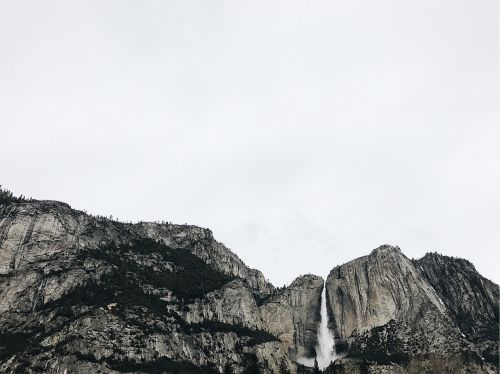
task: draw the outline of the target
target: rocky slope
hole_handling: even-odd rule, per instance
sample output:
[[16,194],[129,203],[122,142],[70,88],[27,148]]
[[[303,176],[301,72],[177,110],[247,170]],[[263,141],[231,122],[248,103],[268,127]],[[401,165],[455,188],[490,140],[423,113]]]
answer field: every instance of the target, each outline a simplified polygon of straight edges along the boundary
[[34,201],[5,205],[2,208],[0,239],[2,243],[2,251],[0,255],[0,274],[7,274],[15,269],[21,264],[39,260],[61,252],[70,253],[83,248],[94,248],[112,243],[124,245],[137,238],[151,238],[173,248],[185,248],[218,270],[245,279],[253,290],[266,294],[272,291],[273,286],[267,282],[261,272],[247,267],[236,255],[214,239],[210,230],[188,225],[146,223],[130,224],[117,222],[100,217],[89,216],[83,212],[71,209],[67,204],[53,201]]
[[[323,278],[313,275],[300,276],[286,288],[274,288],[258,270],[250,269],[230,250],[215,240],[209,230],[194,226],[159,223],[124,223],[89,215],[60,202],[16,199],[0,190],[0,372],[14,373],[307,373],[314,370],[295,363],[300,358],[312,358],[315,354]],[[480,276],[469,261],[429,253],[419,260],[409,260],[398,248],[385,245],[376,249],[368,255],[334,268],[325,280],[330,324],[336,339],[337,359],[325,372],[334,373],[498,373],[499,289],[497,285]]]
[[[429,365],[437,357],[448,362],[461,361],[463,368],[468,367],[471,372],[495,372],[494,365],[498,365],[498,358],[493,352],[498,352],[498,311],[498,286],[482,278],[467,261],[452,259],[437,255],[428,255],[421,259],[413,261],[405,257],[398,248],[385,245],[376,249],[371,254],[334,268],[327,277],[327,295],[330,312],[330,325],[335,334],[338,351],[351,359],[344,362],[359,367],[374,362],[376,367],[386,365],[397,371],[395,364],[403,368],[420,365]],[[469,328],[466,336],[463,325]],[[339,360],[337,367],[343,365]]]
[[314,357],[317,340],[317,332],[320,319],[320,301],[324,280],[320,277],[312,275],[307,275],[298,278],[289,286],[281,292],[273,296],[260,307],[260,314],[262,317],[265,328],[274,335],[278,337],[290,347],[289,352],[290,358],[294,360],[300,357]]
[[416,267],[423,276],[432,286],[446,307],[454,322],[465,336],[479,346],[482,356],[489,362],[498,363],[499,357],[498,351],[499,319],[499,287],[479,274],[471,263],[467,260],[440,255],[436,253],[428,253],[423,258],[414,261]]
[[266,281],[260,272],[249,268],[233,253],[214,239],[210,231],[193,226],[148,223],[128,224],[91,216],[72,209],[66,204],[50,201],[2,201],[0,205],[0,372],[104,372],[219,372],[296,372],[296,366],[291,359],[299,352],[310,352],[315,343],[316,313],[309,311],[317,307],[323,282],[321,278],[310,276],[299,278],[287,289],[276,289]]

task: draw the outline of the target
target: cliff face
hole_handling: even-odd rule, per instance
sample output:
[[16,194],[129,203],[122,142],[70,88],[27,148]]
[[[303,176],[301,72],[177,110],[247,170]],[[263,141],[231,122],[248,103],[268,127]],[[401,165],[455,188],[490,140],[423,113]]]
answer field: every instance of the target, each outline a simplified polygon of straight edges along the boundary
[[264,295],[268,294],[274,290],[273,285],[266,281],[262,273],[255,269],[248,268],[239,257],[222,244],[215,240],[211,231],[207,229],[189,225],[159,224],[142,222],[132,226],[132,230],[134,234],[140,237],[147,237],[162,242],[167,245],[174,248],[185,248],[211,266],[222,272],[244,279],[253,290]]
[[281,343],[289,358],[294,361],[297,357],[314,357],[317,340],[317,327],[319,323],[319,304],[323,282],[322,278],[312,275],[306,275],[298,278],[288,287],[277,290],[265,300],[256,300],[251,291],[242,280],[237,279],[224,285],[222,288],[208,294],[202,299],[197,299],[186,308],[182,316],[189,323],[199,323],[205,320],[215,320],[230,324],[235,324],[266,331],[276,337]]
[[289,356],[294,360],[300,357],[314,357],[317,340],[317,331],[320,320],[320,309],[321,293],[324,281],[321,277],[310,275],[306,275],[296,279],[290,286],[279,292],[259,308],[264,324],[271,333],[279,337],[289,348]]
[[[312,358],[315,354],[323,279],[313,275],[300,276],[286,288],[274,288],[258,270],[250,269],[232,252],[214,239],[210,231],[196,226],[150,223],[127,224],[93,216],[71,209],[67,204],[50,201],[2,201],[0,193],[0,372],[37,373],[116,373],[125,372],[148,373],[284,373],[311,372],[294,362],[299,358]],[[368,255],[334,268],[326,279],[327,305],[339,357],[327,372],[336,373],[419,373],[423,372],[492,373],[498,371],[499,287],[481,276],[468,261],[430,253],[417,261],[406,258],[397,247],[381,246]]]
[[37,201],[13,204],[3,204],[0,208],[0,239],[2,243],[2,251],[0,255],[0,274],[7,274],[24,264],[50,257],[59,253],[69,254],[85,248],[96,248],[110,243],[119,244],[128,244],[132,239],[149,238],[159,241],[172,248],[186,249],[217,270],[242,278],[257,292],[267,294],[275,288],[267,282],[260,271],[248,268],[237,256],[223,245],[215,241],[210,230],[188,225],[146,223],[130,224],[90,216],[80,211],[71,209],[67,204],[51,201]]
[[193,226],[148,223],[128,224],[90,216],[59,202],[33,201],[0,204],[0,372],[68,372],[91,373],[180,371],[188,373],[233,372],[296,372],[296,366],[290,358],[301,352],[309,351],[315,344],[316,309],[322,285],[322,278],[311,276],[300,277],[288,288],[276,290],[259,271],[249,268],[233,253],[215,240],[209,230]]
[[499,287],[479,274],[471,263],[467,260],[440,255],[436,253],[428,253],[423,258],[413,261],[417,269],[432,286],[446,307],[454,322],[465,336],[479,346],[485,359],[491,362],[498,362],[499,308]]
[[405,257],[397,247],[383,246],[374,250],[370,255],[359,258],[341,266],[334,268],[330,273],[327,280],[327,289],[329,304],[332,311],[332,321],[335,334],[341,339],[345,339],[356,333],[360,333],[385,324],[391,320],[403,317],[407,319],[414,319],[421,308],[429,308],[444,314],[445,309],[430,285],[422,278],[409,259]]
[[[492,352],[491,346],[498,348],[498,337],[491,334],[494,328],[498,335],[498,315],[493,312],[498,309],[498,287],[481,278],[466,260],[454,261],[438,256],[429,255],[420,260],[413,261],[405,257],[397,247],[383,246],[376,249],[370,254],[334,268],[327,278],[327,297],[331,314],[330,324],[335,333],[338,352],[351,358],[386,365],[394,363],[407,367],[412,360],[414,365],[429,361],[429,357],[448,357],[466,362],[470,370],[477,372],[491,372],[497,363]],[[488,341],[478,345],[478,340],[465,334],[461,327],[461,322],[489,332],[480,336]],[[468,306],[458,306],[465,302]]]

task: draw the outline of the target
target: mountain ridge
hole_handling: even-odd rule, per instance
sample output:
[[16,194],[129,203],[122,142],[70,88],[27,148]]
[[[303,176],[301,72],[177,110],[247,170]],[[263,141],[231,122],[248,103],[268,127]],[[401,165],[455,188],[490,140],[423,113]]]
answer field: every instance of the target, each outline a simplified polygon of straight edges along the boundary
[[[314,357],[319,320],[319,307],[324,278],[311,274],[299,276],[288,286],[276,289],[259,270],[248,268],[236,254],[215,240],[210,230],[191,225],[140,222],[132,224],[89,215],[60,202],[19,199],[0,191],[0,372],[75,372],[136,373],[169,372],[299,373],[313,370],[297,364],[298,357]],[[498,308],[498,286],[482,277],[469,261],[430,253],[417,260],[407,258],[398,247],[383,244],[364,256],[333,268],[326,279],[327,307],[339,357],[326,372],[362,373],[366,370],[411,373],[417,366],[427,371],[440,356],[450,366],[454,358],[461,372],[494,373],[498,368]],[[469,297],[464,305],[462,295]]]

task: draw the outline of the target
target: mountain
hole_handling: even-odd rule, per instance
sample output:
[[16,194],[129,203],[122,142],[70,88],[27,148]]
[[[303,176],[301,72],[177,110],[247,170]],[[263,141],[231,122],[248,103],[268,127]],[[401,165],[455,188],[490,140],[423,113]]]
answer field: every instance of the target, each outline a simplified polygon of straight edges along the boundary
[[[260,271],[248,268],[233,252],[215,240],[210,230],[194,226],[165,223],[125,223],[75,210],[65,203],[17,198],[5,190],[0,190],[0,373],[306,373],[315,370],[296,363],[301,358],[314,358],[324,279],[314,275],[301,275],[287,287],[277,288],[268,282]],[[381,246],[369,255],[334,268],[325,280],[329,325],[334,333],[338,359],[325,371],[330,373],[397,372],[425,372],[441,364],[456,372],[498,373],[498,286],[480,276],[469,261],[431,254],[417,260],[407,259],[397,247]]]
[[396,247],[385,245],[374,250],[368,255],[334,268],[327,278],[328,305],[330,309],[330,324],[336,339],[337,352],[344,354],[351,359],[349,365],[362,367],[370,363],[411,368],[412,372],[468,372],[477,373],[498,371],[499,287],[479,275],[469,261],[429,253],[420,260],[410,260]]

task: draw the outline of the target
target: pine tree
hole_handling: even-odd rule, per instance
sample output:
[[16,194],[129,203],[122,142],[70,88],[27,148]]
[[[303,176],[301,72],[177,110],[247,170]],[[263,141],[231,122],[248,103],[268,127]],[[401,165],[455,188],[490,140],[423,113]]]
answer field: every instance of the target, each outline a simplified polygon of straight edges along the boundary
[[286,362],[283,358],[280,364],[279,371],[280,374],[290,374],[290,372],[286,364]]
[[322,372],[319,369],[318,363],[316,357],[314,360],[314,366],[313,373],[318,374]]
[[224,368],[224,374],[233,374],[233,370],[230,364],[228,363],[227,363]]

